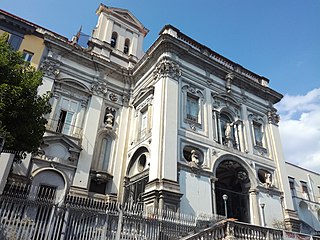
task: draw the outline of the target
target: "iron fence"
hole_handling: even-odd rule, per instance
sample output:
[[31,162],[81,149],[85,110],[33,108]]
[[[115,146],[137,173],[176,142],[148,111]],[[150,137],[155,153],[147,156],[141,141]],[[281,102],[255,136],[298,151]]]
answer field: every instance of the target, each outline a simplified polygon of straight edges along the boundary
[[39,240],[55,239],[62,240],[82,240],[92,239],[96,240],[117,239],[135,239],[139,240],[154,239],[164,240],[169,239],[176,239],[196,231],[202,226],[204,222],[208,225],[212,224],[224,217],[204,215],[197,217],[180,213],[152,208],[146,208],[140,204],[109,202],[85,197],[67,196],[60,202],[55,199],[62,199],[51,192],[44,195],[40,187],[12,184],[14,185],[7,186],[4,192],[0,197],[0,237],[3,233],[3,239],[8,240],[18,239]]

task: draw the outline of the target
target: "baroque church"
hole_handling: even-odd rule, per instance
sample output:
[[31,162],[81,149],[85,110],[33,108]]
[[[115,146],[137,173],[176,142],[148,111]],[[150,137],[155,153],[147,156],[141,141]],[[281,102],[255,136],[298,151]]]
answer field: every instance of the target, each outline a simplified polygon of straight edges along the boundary
[[[8,19],[6,23],[16,21],[11,27],[17,27],[19,22],[34,28],[33,33],[24,26],[25,34],[38,35],[44,46],[38,68],[44,72],[43,83],[39,89],[39,95],[50,91],[52,111],[46,117],[48,121],[42,144],[37,154],[29,155],[20,163],[12,163],[12,158],[3,151],[1,158],[13,165],[11,173],[3,173],[8,177],[0,193],[13,184],[26,183],[37,188],[38,194],[44,195],[57,205],[69,198],[95,199],[100,201],[139,204],[146,209],[160,209],[192,215],[208,213],[224,216],[243,223],[274,228],[280,222],[283,228],[295,232],[300,232],[302,219],[299,214],[299,204],[292,195],[294,186],[290,181],[294,176],[295,169],[290,173],[284,158],[278,127],[279,116],[274,105],[281,100],[282,95],[269,87],[269,79],[249,70],[196,41],[175,27],[168,24],[161,29],[159,36],[147,51],[143,51],[143,41],[149,30],[130,11],[100,4],[96,12],[98,17],[96,26],[82,45],[84,35],[80,32],[71,40],[4,12],[0,12]],[[319,217],[320,195],[307,186],[309,200],[315,207],[315,218]],[[320,186],[319,174],[313,173],[315,188]],[[315,222],[312,229],[320,231],[320,224]]]

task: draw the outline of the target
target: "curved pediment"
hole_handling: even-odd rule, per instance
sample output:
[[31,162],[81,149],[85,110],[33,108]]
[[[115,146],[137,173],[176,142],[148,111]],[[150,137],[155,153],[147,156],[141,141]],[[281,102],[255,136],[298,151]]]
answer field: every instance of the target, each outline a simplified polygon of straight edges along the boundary
[[58,135],[53,135],[55,136],[47,136],[43,137],[44,143],[41,148],[41,151],[45,153],[43,154],[51,158],[55,158],[63,160],[68,160],[73,161],[77,160],[80,153],[82,149],[77,143],[71,140],[67,137],[63,135],[62,136]]
[[78,81],[74,79],[68,78],[62,78],[64,79],[60,79],[57,81],[56,82],[64,86],[64,88],[68,88],[77,89],[79,91],[87,93],[91,90],[85,85]]

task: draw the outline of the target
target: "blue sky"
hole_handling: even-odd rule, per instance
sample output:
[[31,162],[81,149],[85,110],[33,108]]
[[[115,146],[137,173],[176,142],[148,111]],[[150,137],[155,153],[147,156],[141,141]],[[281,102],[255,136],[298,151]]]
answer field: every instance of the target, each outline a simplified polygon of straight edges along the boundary
[[[92,0],[88,1],[76,0],[63,1],[59,0],[0,0],[0,8],[70,38],[83,26],[83,32],[90,34],[96,23],[97,18],[95,11],[101,2],[105,5],[129,9],[150,31],[145,41],[145,50],[155,41],[161,28],[166,24],[173,25],[189,36],[208,47],[254,72],[270,79],[270,87],[285,95],[284,102],[279,105],[279,109],[282,119],[280,129],[291,120],[302,124],[307,112],[311,117],[314,112],[320,116],[320,91],[317,91],[320,87],[320,0],[201,0],[196,1],[182,0],[112,0],[106,1]],[[284,143],[286,158],[293,162],[320,172],[320,156],[310,165],[305,165],[304,155],[301,160],[293,159],[296,155],[289,156],[287,147]],[[314,132],[318,133],[312,143],[314,150],[311,155],[314,156],[316,148],[320,149],[320,128],[314,128]],[[282,133],[282,141],[286,143],[288,138],[294,129],[286,129],[287,133]],[[288,104],[288,99],[299,104],[300,108],[292,104]],[[314,96],[313,102],[309,103],[310,96]],[[301,102],[308,105],[301,108]],[[317,106],[310,109],[309,104]],[[296,137],[300,138],[298,132]]]

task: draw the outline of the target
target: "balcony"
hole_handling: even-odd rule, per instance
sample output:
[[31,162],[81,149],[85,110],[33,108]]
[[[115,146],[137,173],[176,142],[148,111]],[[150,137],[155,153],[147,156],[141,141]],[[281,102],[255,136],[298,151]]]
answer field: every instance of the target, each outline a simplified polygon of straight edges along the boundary
[[48,119],[48,122],[46,126],[46,129],[53,132],[59,133],[76,138],[80,139],[82,135],[82,131],[83,129],[77,126],[71,124],[65,123],[67,122],[62,122],[58,120],[52,119]]
[[238,239],[247,240],[255,239],[264,240],[271,240],[294,239],[307,239],[320,240],[320,237],[312,236],[304,234],[286,231],[284,230],[269,228],[248,224],[235,221],[231,219],[226,219],[228,220],[221,221],[208,228],[202,230],[197,233],[191,234],[186,237],[180,239],[185,240],[227,240],[225,239],[232,240]]

